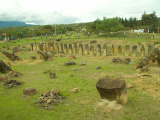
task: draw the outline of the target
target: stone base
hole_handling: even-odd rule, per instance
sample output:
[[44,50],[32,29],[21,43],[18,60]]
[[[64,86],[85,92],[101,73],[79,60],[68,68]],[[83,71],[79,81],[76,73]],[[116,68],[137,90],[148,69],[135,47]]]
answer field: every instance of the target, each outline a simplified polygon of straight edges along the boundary
[[122,104],[126,104],[128,100],[127,91],[126,87],[125,82],[122,78],[117,78],[115,79],[107,77],[108,78],[103,78],[99,79],[99,80],[96,85],[96,87],[102,99],[116,100],[118,102]]
[[33,94],[37,92],[36,89],[29,87],[27,89],[26,87],[23,91],[23,94],[28,95],[29,95]]

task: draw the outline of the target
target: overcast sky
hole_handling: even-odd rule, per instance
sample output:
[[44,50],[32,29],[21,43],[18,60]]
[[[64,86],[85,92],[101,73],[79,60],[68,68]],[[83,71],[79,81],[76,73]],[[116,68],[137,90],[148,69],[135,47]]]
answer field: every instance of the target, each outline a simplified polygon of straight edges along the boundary
[[153,12],[154,10],[156,13],[157,17],[160,17],[160,0],[0,0],[0,21],[10,21],[14,20],[18,21],[22,21],[26,23],[33,23],[41,25],[54,24],[66,24],[71,23],[90,22],[96,20],[97,18],[102,19],[104,18],[102,17],[112,18],[118,16],[116,17],[121,17],[125,18],[134,17],[141,19],[141,15],[145,12],[144,11],[148,14]]

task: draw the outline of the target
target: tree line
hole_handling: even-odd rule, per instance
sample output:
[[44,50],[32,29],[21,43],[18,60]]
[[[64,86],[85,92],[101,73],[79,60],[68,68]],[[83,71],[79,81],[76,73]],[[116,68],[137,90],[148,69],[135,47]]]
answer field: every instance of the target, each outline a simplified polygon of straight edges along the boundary
[[[12,39],[16,38],[20,37],[18,38],[34,37],[43,35],[43,36],[47,34],[47,35],[54,34],[55,32],[55,26],[50,25],[46,25],[42,26],[38,25],[39,26],[28,26],[20,27],[22,26],[16,27],[11,26],[7,28],[7,27],[0,28],[0,34],[5,33],[6,33],[9,38]],[[60,26],[56,27],[56,34],[66,33],[68,31],[74,31],[74,29],[73,28],[68,26],[69,27],[58,27]]]
[[43,35],[43,36],[47,34],[47,35],[51,35],[55,33],[55,29],[56,30],[56,34],[64,34],[68,32],[66,31],[74,31],[78,33],[82,31],[82,28],[85,28],[84,34],[93,33],[98,34],[104,32],[109,32],[107,33],[114,32],[124,29],[150,29],[150,32],[156,32],[157,28],[158,30],[160,26],[160,18],[157,17],[155,12],[153,11],[154,12],[150,14],[146,14],[145,11],[142,15],[141,20],[139,20],[135,17],[130,17],[129,19],[125,18],[126,19],[118,17],[110,18],[103,17],[103,18],[101,21],[98,17],[95,21],[91,22],[83,23],[63,24],[61,24],[54,26],[56,25],[46,25],[42,26],[38,25],[36,26],[12,27],[13,26],[7,27],[9,28],[4,27],[0,29],[0,34],[5,33],[7,33],[7,35],[10,39],[13,38],[17,37],[21,38],[26,37],[34,37]]

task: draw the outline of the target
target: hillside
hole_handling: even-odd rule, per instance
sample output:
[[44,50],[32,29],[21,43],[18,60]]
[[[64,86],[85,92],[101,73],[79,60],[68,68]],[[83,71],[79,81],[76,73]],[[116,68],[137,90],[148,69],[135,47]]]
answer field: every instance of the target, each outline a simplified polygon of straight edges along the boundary
[[0,21],[0,28],[14,26],[12,27],[16,27],[17,25],[17,27],[22,26],[34,26],[30,24],[26,24],[25,22],[13,21]]

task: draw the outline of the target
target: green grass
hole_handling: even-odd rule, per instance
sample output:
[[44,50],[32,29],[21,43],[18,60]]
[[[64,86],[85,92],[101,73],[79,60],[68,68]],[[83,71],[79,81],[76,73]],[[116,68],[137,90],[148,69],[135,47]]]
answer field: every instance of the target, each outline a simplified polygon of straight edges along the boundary
[[[100,95],[96,89],[96,84],[99,78],[109,75],[111,77],[120,77],[124,78],[126,83],[130,83],[137,87],[139,87],[133,82],[134,78],[125,76],[125,75],[130,76],[139,72],[133,69],[133,65],[115,64],[110,62],[112,57],[108,56],[103,58],[99,57],[90,57],[75,55],[78,58],[75,60],[70,60],[68,54],[64,57],[53,57],[54,61],[43,61],[39,63],[35,62],[37,60],[30,60],[29,58],[30,54],[38,57],[38,54],[35,52],[22,51],[21,55],[18,56],[21,58],[27,58],[29,62],[19,63],[15,63],[10,67],[14,70],[21,72],[23,75],[14,79],[22,82],[23,84],[19,86],[9,89],[3,86],[4,82],[0,82],[0,97],[1,95],[0,104],[0,120],[12,120],[16,119],[21,120],[38,120],[42,119],[51,120],[53,119],[58,120],[70,120],[74,119],[85,120],[96,119],[95,116],[96,115],[98,119],[103,120],[107,119],[118,120],[137,120],[142,119],[153,120],[158,120],[160,117],[160,97],[154,98],[148,94],[144,94],[145,90],[146,89],[137,91],[133,88],[131,89],[127,89],[128,103],[119,110],[111,110],[111,113],[109,113],[100,108],[95,113],[94,109],[100,99]],[[50,90],[57,90],[57,89],[61,91],[64,96],[66,96],[63,104],[59,104],[52,109],[46,110],[39,104],[35,104],[34,102],[43,92],[47,92]],[[31,95],[29,99],[24,99],[23,89],[27,87],[34,87],[38,91],[35,95]],[[8,43],[10,48],[11,47],[19,45],[28,44],[34,41],[34,40],[25,41],[23,38],[20,42],[14,43]],[[42,73],[47,70],[50,70],[56,73],[56,78],[52,79],[49,78],[49,73],[44,74]],[[77,65],[66,66],[62,65],[67,61],[75,61]],[[125,41],[134,42],[139,41],[136,39],[119,38]],[[71,90],[77,87],[79,91],[76,93],[66,92]],[[62,42],[70,43],[76,40],[72,39],[70,40],[62,40]],[[84,62],[87,64],[84,66],[78,66],[79,62]],[[0,50],[4,50],[1,47],[5,45],[5,43],[0,43]],[[107,40],[118,40],[118,38],[108,38]],[[97,70],[94,68],[97,66],[101,66],[101,69]],[[0,56],[1,60],[5,61],[7,59]],[[139,42],[146,41],[150,40],[140,39]],[[7,74],[5,73],[0,73],[0,76]],[[77,71],[73,71],[74,69],[78,69]],[[69,76],[73,73],[73,77]],[[132,62],[139,62],[136,60]],[[41,41],[40,39],[35,41]],[[6,50],[10,52],[12,50]]]

